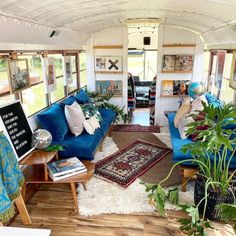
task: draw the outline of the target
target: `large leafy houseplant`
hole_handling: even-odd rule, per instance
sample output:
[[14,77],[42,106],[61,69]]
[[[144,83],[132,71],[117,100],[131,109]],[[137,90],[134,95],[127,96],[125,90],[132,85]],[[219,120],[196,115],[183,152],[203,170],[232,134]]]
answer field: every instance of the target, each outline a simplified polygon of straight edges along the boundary
[[[166,178],[156,185],[146,184],[146,191],[150,192],[149,195],[150,200],[159,211],[161,215],[165,216],[165,204],[166,198],[175,203],[178,203],[178,188],[173,192],[172,190],[168,192],[161,187],[162,183],[167,180],[176,166],[180,164],[191,163],[198,167],[199,171],[198,175],[203,181],[203,193],[202,197],[195,206],[188,205],[180,206],[180,208],[191,216],[191,220],[181,220],[182,225],[181,229],[191,235],[203,235],[204,229],[211,226],[205,217],[209,195],[209,191],[218,193],[219,196],[223,196],[229,194],[233,200],[231,205],[222,204],[215,210],[219,209],[219,213],[225,213],[225,208],[233,207],[236,203],[235,198],[235,181],[234,177],[235,171],[230,172],[230,164],[233,158],[236,158],[235,153],[236,145],[236,130],[229,127],[236,123],[236,109],[234,105],[230,104],[224,104],[220,107],[208,106],[203,102],[203,112],[191,115],[195,121],[189,124],[187,134],[192,135],[194,134],[196,141],[186,145],[181,149],[185,153],[190,153],[193,159],[189,159],[180,161],[173,166]],[[202,208],[202,219],[199,215],[199,209]],[[204,129],[199,129],[199,127],[204,127]]]
[[115,120],[115,122],[119,122],[117,121],[122,120],[125,124],[127,121],[127,117],[128,119],[126,112],[125,114],[124,108],[121,108],[117,105],[112,104],[108,102],[113,96],[113,94],[101,95],[99,93],[93,92],[88,92],[89,97],[91,98],[97,107],[102,108],[108,108],[112,110],[117,114]]

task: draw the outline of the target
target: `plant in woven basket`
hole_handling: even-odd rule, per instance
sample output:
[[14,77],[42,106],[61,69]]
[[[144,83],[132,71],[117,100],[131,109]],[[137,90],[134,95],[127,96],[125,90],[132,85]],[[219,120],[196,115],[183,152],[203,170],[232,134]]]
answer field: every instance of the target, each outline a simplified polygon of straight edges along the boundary
[[[148,195],[151,201],[159,211],[161,215],[165,216],[165,202],[168,198],[168,192],[161,187],[162,183],[169,178],[174,168],[180,164],[191,163],[197,166],[199,170],[197,179],[195,182],[195,206],[181,206],[181,209],[189,213],[191,217],[191,221],[181,221],[182,225],[181,229],[188,233],[188,235],[203,235],[204,229],[209,228],[210,225],[207,219],[214,220],[224,219],[225,211],[224,205],[228,203],[227,207],[236,205],[235,196],[235,185],[236,181],[234,176],[236,171],[234,170],[230,170],[230,164],[236,160],[235,149],[236,151],[236,129],[231,128],[232,124],[236,124],[236,109],[234,105],[230,104],[224,104],[220,107],[208,106],[203,101],[203,108],[204,119],[196,119],[198,115],[194,114],[192,116],[196,120],[188,125],[188,129],[187,134],[190,135],[194,134],[196,142],[191,143],[183,146],[182,151],[185,153],[189,153],[192,155],[192,159],[183,160],[178,162],[172,167],[170,172],[165,179],[161,181],[158,185],[146,185],[146,191],[150,192]],[[233,207],[225,218],[235,220],[235,216],[229,213],[236,209]],[[206,129],[199,131],[198,126],[207,127]],[[196,216],[201,214],[201,217]]]

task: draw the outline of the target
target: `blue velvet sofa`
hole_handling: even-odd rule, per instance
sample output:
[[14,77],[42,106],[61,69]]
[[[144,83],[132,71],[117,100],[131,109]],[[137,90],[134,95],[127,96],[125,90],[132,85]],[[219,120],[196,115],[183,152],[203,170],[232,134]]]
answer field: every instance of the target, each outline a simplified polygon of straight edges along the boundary
[[[192,143],[192,142],[191,138],[183,139],[181,139],[178,129],[174,127],[174,120],[176,113],[169,113],[167,116],[169,125],[170,133],[171,140],[173,149],[173,161],[176,162],[187,159],[192,158],[191,154],[185,154],[182,152],[181,151],[182,146],[186,144]],[[209,93],[205,94],[207,100],[209,104],[213,104],[213,106],[217,106],[216,107],[221,105],[221,103],[219,100]],[[236,158],[233,158],[230,164],[230,167],[235,169],[236,167]],[[231,126],[226,128],[228,129],[236,129],[236,124],[232,124],[234,125],[229,125]],[[185,165],[190,166],[191,166],[194,164],[186,162]]]
[[82,160],[94,160],[94,155],[98,147],[107,134],[116,116],[115,112],[110,109],[98,109],[102,117],[102,120],[100,124],[100,128],[96,129],[95,133],[92,135],[90,135],[84,130],[82,134],[78,136],[74,136],[70,131],[65,117],[64,110],[65,105],[71,105],[76,100],[79,104],[83,104],[91,102],[86,92],[81,90],[74,96],[70,96],[61,102],[54,104],[44,111],[38,114],[37,118],[41,127],[47,130],[51,133],[53,138],[52,143],[53,145],[58,144],[63,145],[65,150],[59,152],[59,157],[66,158],[75,156]]

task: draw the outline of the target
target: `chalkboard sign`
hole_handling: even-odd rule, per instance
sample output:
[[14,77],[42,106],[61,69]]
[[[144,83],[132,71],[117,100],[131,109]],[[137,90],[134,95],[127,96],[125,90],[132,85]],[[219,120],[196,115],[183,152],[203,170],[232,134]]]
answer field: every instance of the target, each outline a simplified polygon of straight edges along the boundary
[[20,160],[31,151],[34,149],[31,146],[32,130],[25,114],[20,101],[15,101],[15,102],[0,108],[0,117],[3,124],[3,127],[5,130],[6,135],[8,135],[9,139],[18,158]]

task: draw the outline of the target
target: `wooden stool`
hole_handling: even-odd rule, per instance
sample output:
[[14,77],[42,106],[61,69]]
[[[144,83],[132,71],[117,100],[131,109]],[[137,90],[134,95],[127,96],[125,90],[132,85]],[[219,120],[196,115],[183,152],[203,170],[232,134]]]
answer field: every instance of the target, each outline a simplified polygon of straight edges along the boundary
[[198,171],[198,169],[193,167],[186,166],[180,165],[180,170],[182,177],[182,191],[185,192],[186,192],[186,187],[188,179],[193,178],[193,177]]

